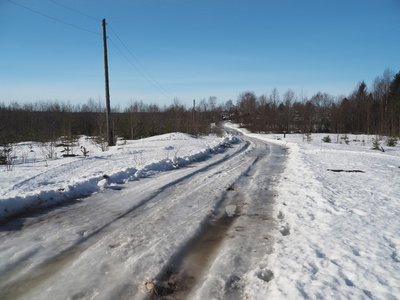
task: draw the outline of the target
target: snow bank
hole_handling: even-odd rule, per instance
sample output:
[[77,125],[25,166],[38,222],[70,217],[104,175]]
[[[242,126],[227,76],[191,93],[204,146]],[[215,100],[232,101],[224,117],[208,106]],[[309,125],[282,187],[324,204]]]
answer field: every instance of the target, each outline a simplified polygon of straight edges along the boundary
[[[248,134],[288,148],[288,157],[283,175],[277,188],[278,192],[275,214],[278,223],[275,233],[274,253],[265,256],[259,267],[247,274],[246,295],[253,299],[400,299],[400,293],[400,145],[390,148],[381,143],[386,152],[372,150],[372,136],[361,136],[349,135],[349,145],[341,137],[331,135],[332,143],[323,143],[322,138],[328,134],[312,134],[310,143],[301,135],[259,135]],[[267,280],[258,275],[272,273]]]
[[[75,154],[81,154],[81,156],[44,160],[47,152],[44,146],[37,143],[22,143],[15,146],[16,163],[13,171],[6,171],[6,167],[0,171],[0,221],[12,215],[37,207],[44,207],[51,206],[64,201],[98,192],[108,187],[128,181],[149,176],[155,173],[175,168],[206,157],[215,152],[222,151],[227,144],[234,141],[235,137],[229,136],[222,138],[210,136],[197,138],[186,134],[178,133],[172,133],[135,141],[120,142],[115,146],[104,152],[86,137],[81,137],[73,149]],[[81,147],[85,147],[89,153],[89,157],[84,158]],[[56,156],[61,157],[63,148],[56,148]]]

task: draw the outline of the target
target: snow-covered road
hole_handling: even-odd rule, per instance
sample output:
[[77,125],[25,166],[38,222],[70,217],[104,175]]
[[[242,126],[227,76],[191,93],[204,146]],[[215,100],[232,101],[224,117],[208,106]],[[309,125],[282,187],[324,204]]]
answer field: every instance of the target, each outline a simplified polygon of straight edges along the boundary
[[[274,241],[270,230],[275,226],[273,215],[274,187],[282,170],[285,153],[282,148],[251,137],[241,136],[242,141],[205,160],[135,181],[122,184],[110,185],[109,189],[46,211],[41,211],[11,221],[0,227],[0,236],[2,240],[0,247],[0,289],[2,299],[137,299],[167,296],[178,299],[209,299],[213,298],[246,299],[244,274],[257,268],[257,264],[271,249]],[[262,272],[257,277],[266,281],[270,280],[268,272]]]

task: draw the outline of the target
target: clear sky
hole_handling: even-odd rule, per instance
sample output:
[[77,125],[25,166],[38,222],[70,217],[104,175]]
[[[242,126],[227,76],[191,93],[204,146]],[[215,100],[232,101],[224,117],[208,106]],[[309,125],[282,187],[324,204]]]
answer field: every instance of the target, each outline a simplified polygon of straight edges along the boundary
[[102,31],[101,19],[107,20],[108,50],[111,104],[125,107],[132,100],[142,100],[146,103],[171,104],[175,96],[184,104],[190,105],[193,99],[200,100],[214,95],[220,103],[230,99],[236,102],[238,95],[246,91],[254,91],[257,95],[268,94],[276,87],[281,95],[289,89],[310,97],[319,91],[337,95],[348,95],[362,79],[370,86],[374,78],[382,75],[386,68],[400,72],[400,0],[390,0],[197,0],[31,0],[0,0],[0,102],[33,102],[39,100],[56,100],[69,101],[73,104],[84,103],[90,98],[105,99]]

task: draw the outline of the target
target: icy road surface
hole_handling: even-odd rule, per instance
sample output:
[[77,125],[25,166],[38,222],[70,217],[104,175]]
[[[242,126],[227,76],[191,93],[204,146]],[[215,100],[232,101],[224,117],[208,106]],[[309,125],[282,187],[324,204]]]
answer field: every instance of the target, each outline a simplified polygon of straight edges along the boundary
[[[233,145],[224,152],[212,156],[208,159],[132,182],[121,184],[91,196],[70,202],[62,206],[15,219],[0,227],[0,287],[1,299],[152,299],[167,297],[171,299],[245,299],[246,273],[257,268],[258,261],[270,251],[273,244],[271,229],[275,226],[273,218],[274,187],[282,170],[285,153],[282,147],[241,135],[242,142]],[[259,279],[270,281],[270,273],[259,273]]]

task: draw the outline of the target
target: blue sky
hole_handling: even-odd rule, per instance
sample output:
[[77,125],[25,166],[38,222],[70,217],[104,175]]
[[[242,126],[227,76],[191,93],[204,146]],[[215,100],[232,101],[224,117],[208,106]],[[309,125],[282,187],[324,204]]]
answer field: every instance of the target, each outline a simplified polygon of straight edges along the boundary
[[[131,100],[142,100],[146,103],[171,104],[175,96],[184,104],[190,105],[193,99],[200,100],[215,95],[220,103],[230,99],[235,102],[239,94],[246,91],[254,91],[257,95],[268,94],[275,88],[282,94],[289,89],[310,97],[319,91],[336,95],[348,95],[362,79],[370,86],[375,77],[382,75],[386,68],[400,72],[400,0],[265,0],[261,1],[225,0],[144,0],[140,1],[104,0],[11,0],[0,0],[0,102],[33,102],[39,100],[60,100],[83,105],[89,98],[104,99],[104,70],[101,20],[106,17],[107,27],[111,103],[125,108]],[[79,29],[57,21],[51,18],[79,27]]]

